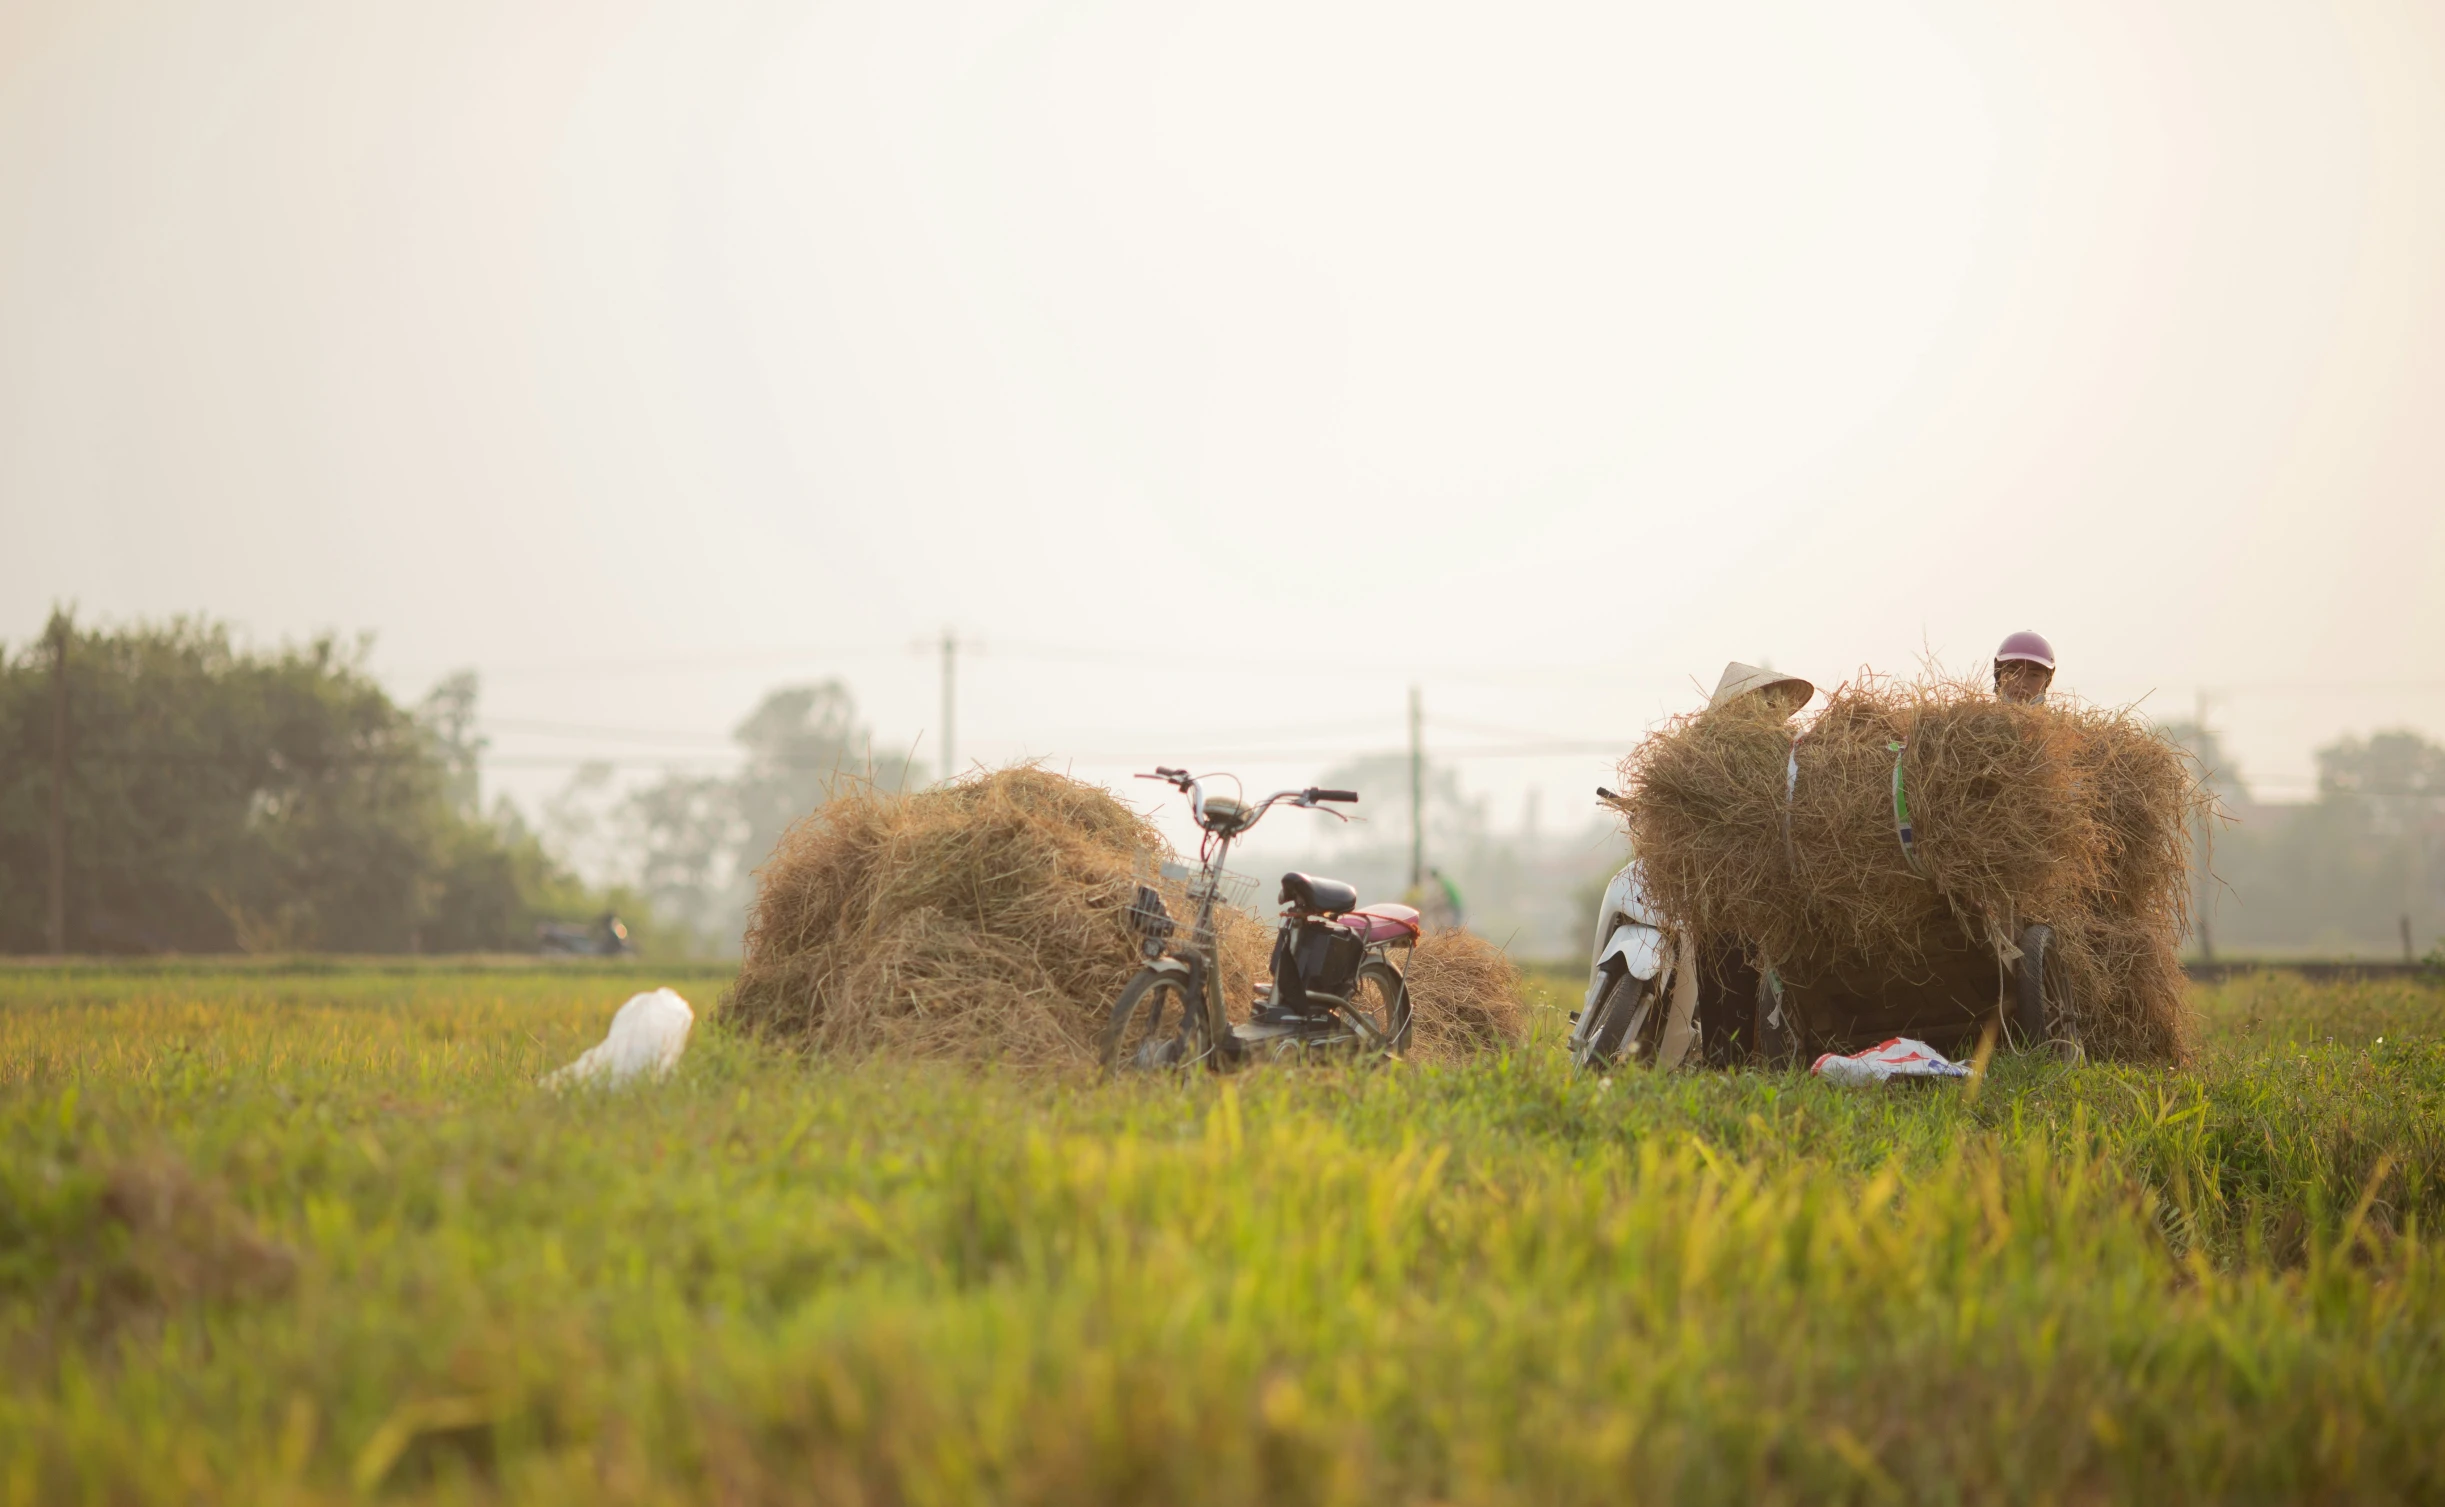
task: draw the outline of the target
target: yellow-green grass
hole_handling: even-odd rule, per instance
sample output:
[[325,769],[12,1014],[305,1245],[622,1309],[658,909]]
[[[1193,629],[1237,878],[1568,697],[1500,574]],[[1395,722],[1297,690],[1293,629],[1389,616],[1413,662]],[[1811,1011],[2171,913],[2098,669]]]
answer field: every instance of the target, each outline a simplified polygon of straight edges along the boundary
[[[1574,1077],[1551,1044],[1568,980],[1543,980],[1544,1037],[1511,1057],[1450,1069],[1305,1070],[1128,1086],[807,1063],[701,1027],[676,1078],[628,1093],[547,1094],[533,1079],[593,1041],[638,977],[626,971],[286,968],[0,970],[0,1501],[62,1502],[354,1500],[1037,1502],[2083,1500],[2412,1500],[2445,1494],[2445,1266],[2429,1243],[2445,1193],[2445,991],[2414,983],[2307,986],[2272,975],[2207,989],[2201,1058],[2179,1073],[1998,1058],[1982,1083],[1842,1092],[1796,1074]],[[708,1015],[718,981],[682,985]]]

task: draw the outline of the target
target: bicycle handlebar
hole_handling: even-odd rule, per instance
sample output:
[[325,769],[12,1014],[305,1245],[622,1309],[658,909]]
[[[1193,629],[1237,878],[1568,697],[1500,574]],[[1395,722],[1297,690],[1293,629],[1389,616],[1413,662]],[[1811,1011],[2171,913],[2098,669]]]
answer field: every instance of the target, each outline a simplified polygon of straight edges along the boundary
[[[1275,804],[1287,801],[1304,809],[1321,809],[1320,802],[1355,803],[1360,799],[1357,791],[1308,787],[1302,790],[1276,792],[1247,810],[1235,829],[1235,833],[1244,833],[1255,825],[1258,818]],[[1190,796],[1193,817],[1202,828],[1205,824],[1201,781],[1184,769],[1159,766],[1151,773],[1138,773],[1137,778],[1159,780]],[[1339,819],[1348,820],[1338,812],[1327,811]]]

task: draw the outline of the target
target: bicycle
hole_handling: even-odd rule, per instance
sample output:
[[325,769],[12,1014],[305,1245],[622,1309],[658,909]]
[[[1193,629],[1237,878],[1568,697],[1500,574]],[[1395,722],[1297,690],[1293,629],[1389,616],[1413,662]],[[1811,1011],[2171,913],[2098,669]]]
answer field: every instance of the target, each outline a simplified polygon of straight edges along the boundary
[[1193,914],[1185,940],[1156,886],[1141,879],[1127,914],[1145,962],[1114,1004],[1100,1047],[1106,1073],[1201,1066],[1217,1071],[1245,1063],[1260,1052],[1277,1057],[1330,1050],[1392,1055],[1407,1048],[1411,1014],[1403,973],[1390,962],[1390,949],[1414,945],[1422,926],[1414,908],[1389,904],[1360,908],[1352,885],[1300,873],[1285,874],[1278,899],[1285,907],[1270,966],[1271,983],[1260,987],[1251,1021],[1234,1028],[1226,1013],[1215,923],[1216,906],[1243,880],[1224,871],[1229,848],[1277,804],[1321,810],[1347,821],[1327,803],[1356,803],[1357,792],[1316,788],[1279,792],[1258,803],[1204,794],[1202,779],[1180,769],[1162,768],[1137,777],[1161,780],[1188,797],[1201,837],[1199,869],[1186,882],[1185,899]]

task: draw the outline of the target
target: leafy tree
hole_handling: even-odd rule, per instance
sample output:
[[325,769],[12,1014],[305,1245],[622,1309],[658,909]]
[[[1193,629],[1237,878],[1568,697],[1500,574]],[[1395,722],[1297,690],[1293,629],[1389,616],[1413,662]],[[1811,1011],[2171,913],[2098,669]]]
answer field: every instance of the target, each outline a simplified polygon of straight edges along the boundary
[[480,811],[480,758],[488,741],[476,732],[479,680],[473,669],[461,669],[436,684],[417,709],[416,720],[425,733],[442,772],[444,793],[455,812],[472,820]]
[[[395,704],[363,668],[367,644],[328,636],[272,652],[239,651],[225,626],[184,618],[110,631],[68,629],[67,942],[74,951],[454,950],[530,946],[537,915],[591,903],[532,837],[481,820],[473,810],[473,677],[447,681],[418,718]],[[0,948],[27,952],[45,945],[53,690],[50,648],[39,643],[0,658]]]
[[871,757],[871,736],[856,721],[854,701],[844,684],[835,680],[781,689],[770,692],[732,732],[747,758],[733,785],[736,816],[742,825],[743,856],[751,867],[770,853],[788,828],[821,804],[840,776],[864,774]]
[[673,772],[626,797],[606,821],[587,808],[586,794],[604,783],[583,770],[553,807],[554,826],[576,836],[608,826],[620,834],[627,859],[614,867],[649,900],[657,917],[691,927],[722,949],[735,948],[753,892],[753,874],[790,827],[820,806],[843,777],[873,778],[890,789],[923,777],[922,769],[903,761],[875,762],[870,731],[857,719],[854,698],[838,680],[771,690],[732,733],[744,756],[737,774],[725,778]]
[[2318,796],[2298,806],[2251,803],[2235,774],[2227,802],[2238,821],[2217,839],[2214,851],[2216,936],[2220,949],[2303,948],[2348,952],[2388,952],[2401,946],[2400,928],[2407,917],[2417,940],[2445,933],[2445,750],[2406,729],[2346,738],[2318,751]]
[[2445,750],[2404,729],[2377,733],[2366,740],[2348,737],[2318,752],[2320,799],[2342,798],[2337,809],[2351,812],[2351,825],[2368,834],[2384,837],[2424,834],[2433,828],[2439,813],[2438,801],[2445,796]]
[[[632,880],[656,914],[717,938],[743,928],[745,905],[736,870],[746,824],[738,814],[735,786],[724,778],[671,774],[627,798],[616,824],[634,834]],[[728,925],[733,906],[739,920]]]

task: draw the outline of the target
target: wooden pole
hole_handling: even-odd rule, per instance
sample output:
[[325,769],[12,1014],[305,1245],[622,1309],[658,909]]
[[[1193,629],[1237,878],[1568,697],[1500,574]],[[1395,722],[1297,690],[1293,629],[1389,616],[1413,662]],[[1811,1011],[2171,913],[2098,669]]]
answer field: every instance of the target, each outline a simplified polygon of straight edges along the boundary
[[65,614],[55,611],[48,629],[52,644],[52,748],[49,814],[49,897],[46,933],[49,953],[62,956],[67,952],[66,930],[67,840],[65,801],[68,764],[68,698],[67,657],[71,626]]
[[[2202,810],[2198,822],[2196,857],[2199,874],[2196,888],[2195,921],[2202,962],[2212,963],[2215,958],[2210,914],[2214,896],[2212,869],[2212,832],[2209,816]],[[2203,752],[2207,745],[2207,690],[2202,686],[2196,693],[2195,736]],[[2203,773],[2213,787],[2220,771],[2206,768]]]
[[1424,814],[1422,716],[1421,690],[1414,684],[1410,689],[1409,700],[1410,810],[1412,825],[1410,884],[1413,890],[1422,889],[1425,876],[1424,853]]
[[958,640],[953,631],[946,626],[940,640],[941,664],[941,746],[943,765],[941,780],[946,784],[957,775],[954,735],[956,662]]

